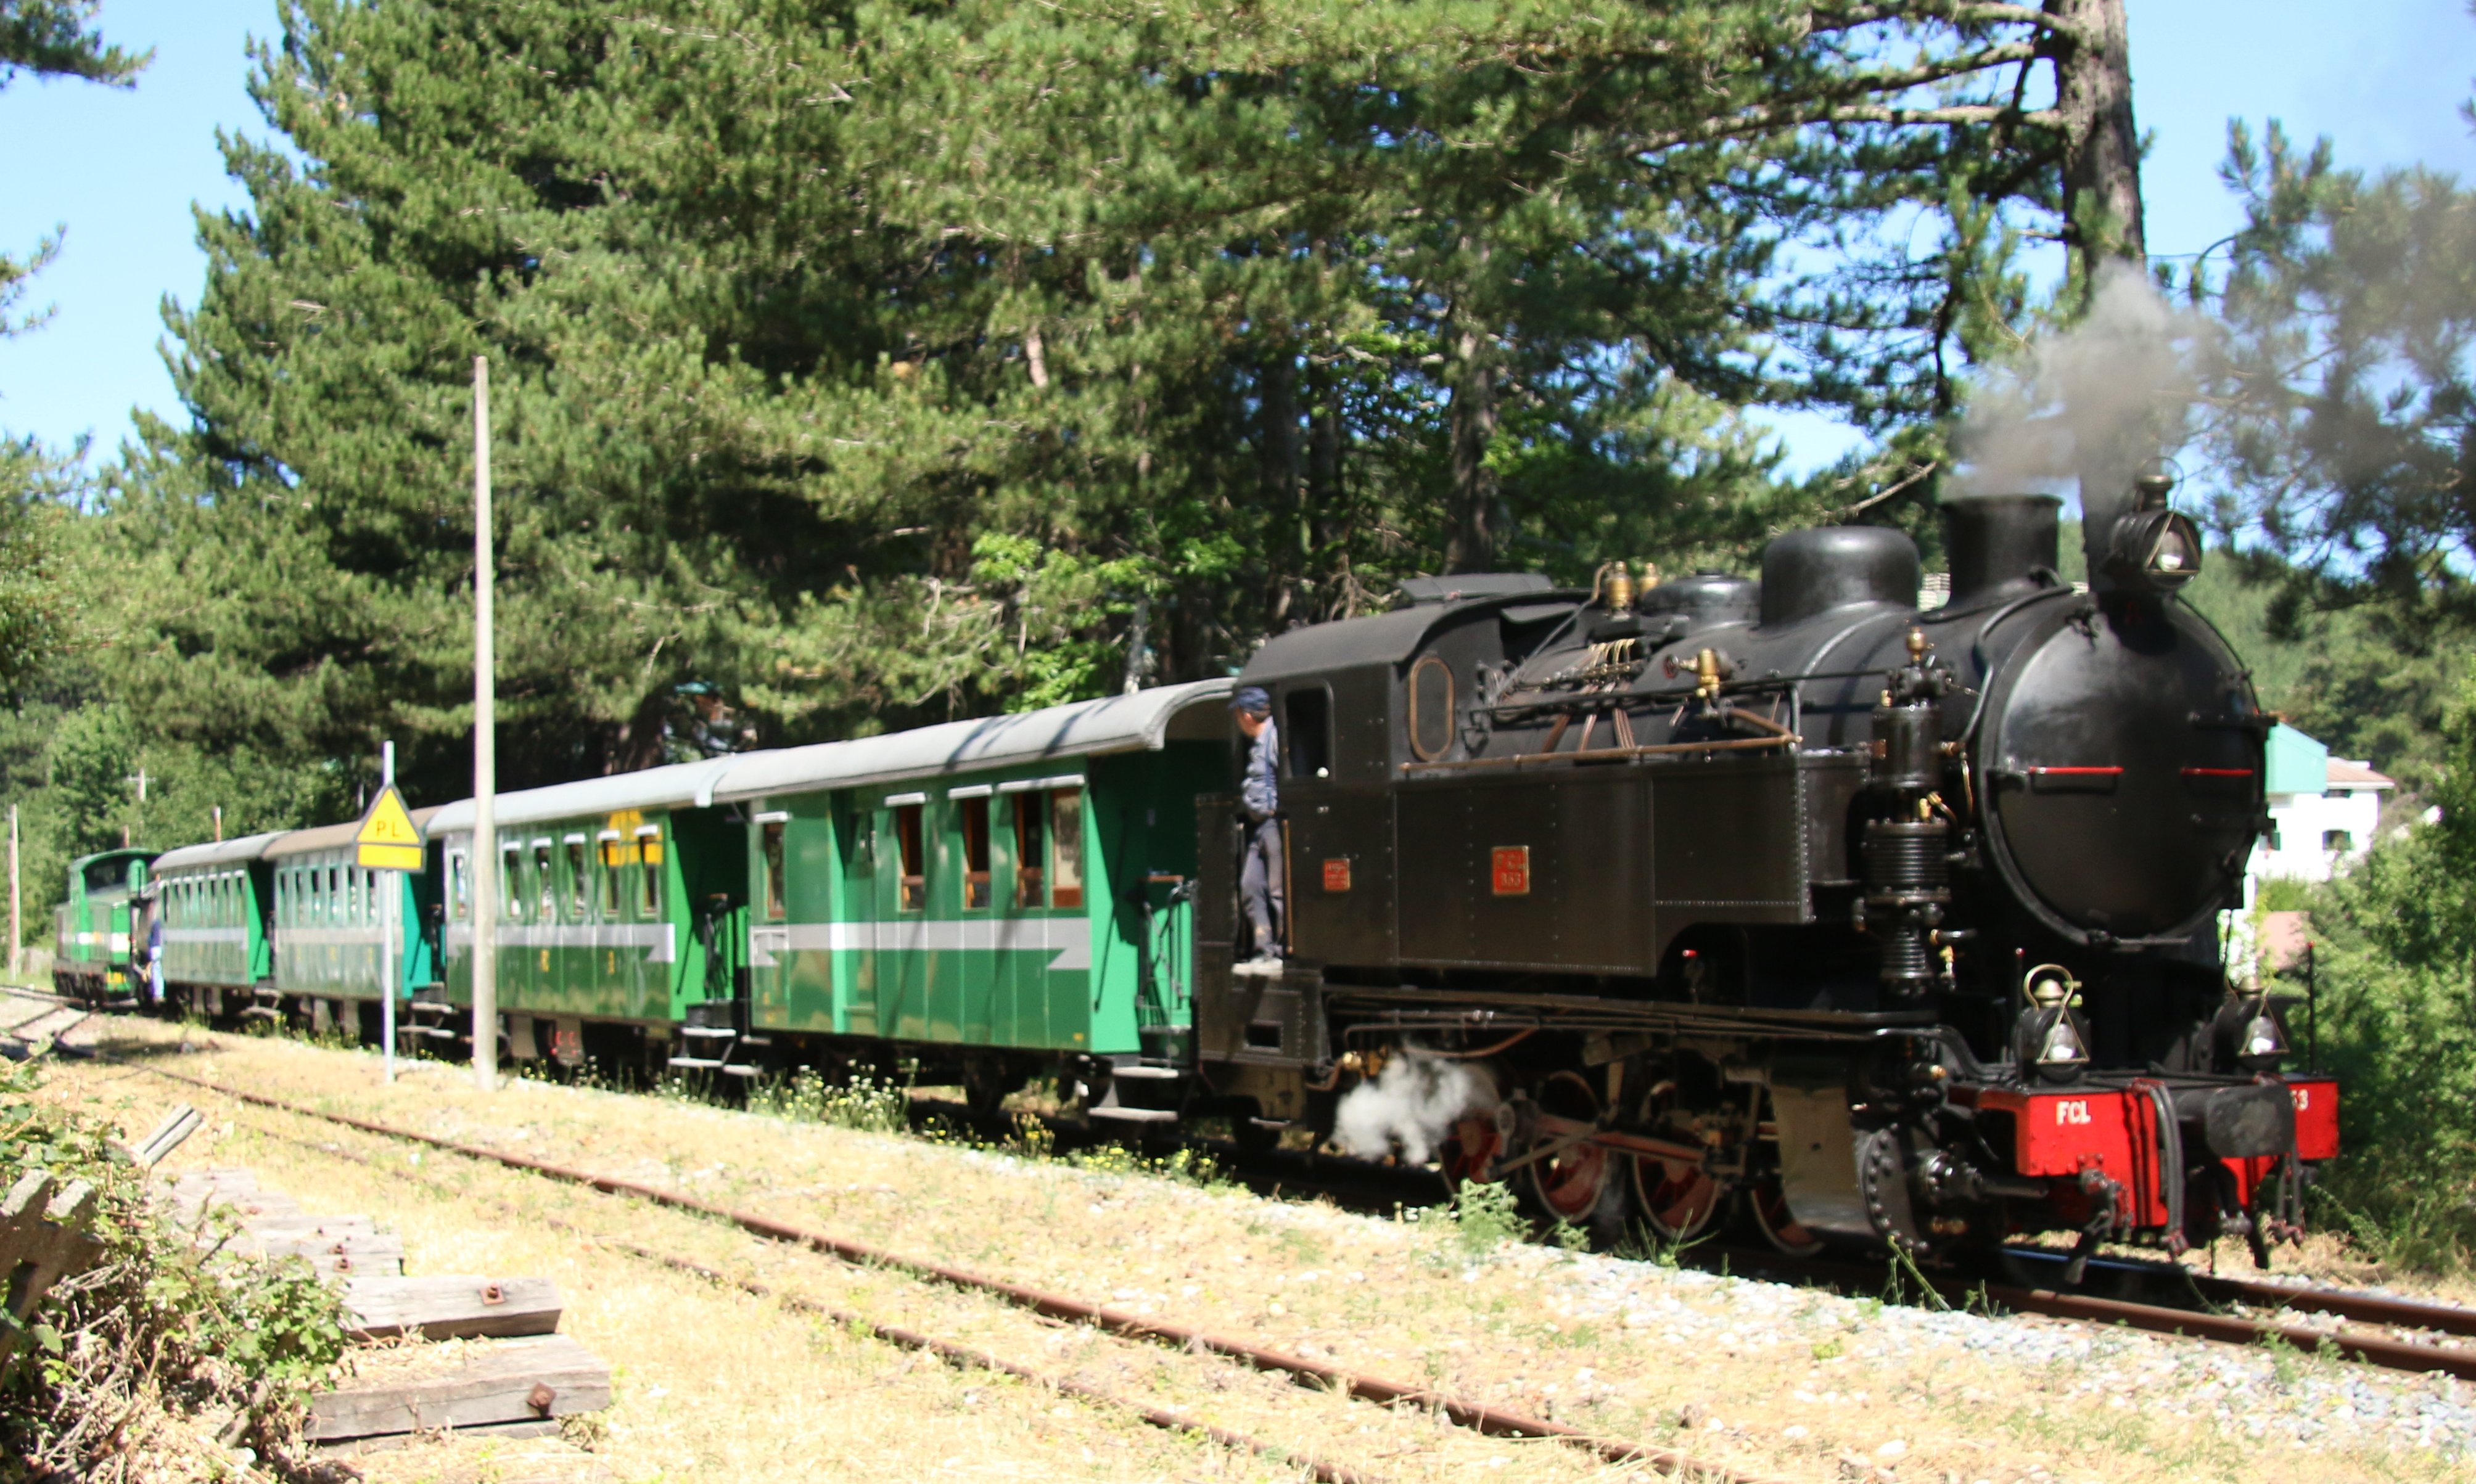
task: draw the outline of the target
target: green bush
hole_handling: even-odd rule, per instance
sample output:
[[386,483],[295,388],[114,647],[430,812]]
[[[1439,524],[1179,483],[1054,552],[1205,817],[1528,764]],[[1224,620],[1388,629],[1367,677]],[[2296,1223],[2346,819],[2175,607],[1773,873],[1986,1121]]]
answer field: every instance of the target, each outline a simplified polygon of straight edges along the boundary
[[55,1477],[131,1481],[199,1470],[171,1466],[211,1449],[205,1471],[222,1474],[246,1462],[219,1446],[242,1447],[284,1471],[309,1394],[329,1376],[344,1344],[338,1298],[301,1259],[267,1260],[202,1250],[155,1213],[147,1201],[144,1175],[112,1150],[106,1130],[36,1099],[36,1064],[0,1068],[0,1189],[35,1168],[91,1183],[102,1196],[91,1233],[105,1245],[101,1260],[86,1273],[55,1286],[29,1324],[29,1345],[0,1385],[0,1481]]
[[[2340,1078],[2341,1156],[2322,1174],[2320,1218],[2342,1224],[2371,1255],[2407,1267],[2458,1272],[2476,1264],[2476,686],[2463,690],[2445,724],[2446,759],[2433,791],[2442,816],[2377,843],[2355,870],[2311,892],[2320,1065]],[[2297,971],[2290,971],[2289,990],[2301,987]]]

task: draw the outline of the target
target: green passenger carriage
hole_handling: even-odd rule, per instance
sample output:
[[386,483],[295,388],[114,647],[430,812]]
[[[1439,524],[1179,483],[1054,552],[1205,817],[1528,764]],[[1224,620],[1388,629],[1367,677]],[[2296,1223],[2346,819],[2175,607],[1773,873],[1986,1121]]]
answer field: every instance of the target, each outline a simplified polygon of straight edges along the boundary
[[[423,875],[367,870],[356,864],[355,822],[278,834],[263,848],[263,868],[270,882],[272,967],[271,987],[281,999],[306,1002],[313,1026],[351,1010],[374,1026],[380,1002],[385,894],[397,896],[395,990],[402,997],[437,979],[435,954],[424,928],[434,888]],[[417,826],[436,810],[418,810],[412,816]]]
[[[1059,1072],[1102,1117],[1170,1119],[1188,1083],[1197,799],[1227,785],[1229,680],[1213,680],[837,743],[726,756],[502,795],[496,800],[497,878],[489,902],[475,899],[471,799],[414,813],[428,840],[426,872],[394,877],[357,866],[352,823],[188,847],[164,856],[168,982],[192,1008],[378,1030],[383,903],[397,894],[403,1033],[449,1048],[468,1038],[475,913],[494,914],[500,1030],[509,1057],[746,1076],[801,1065],[961,1082],[982,1112],[1032,1076]],[[85,860],[64,911],[105,920],[127,966],[127,882],[144,883],[144,852]]]
[[[67,900],[56,909],[55,988],[60,994],[97,1002],[125,1000],[133,994],[133,937],[143,934],[139,898],[147,887],[149,864],[158,853],[141,849],[120,849],[94,853],[72,861],[67,872]],[[142,956],[142,940],[136,947]]]
[[1041,1068],[1065,1061],[1092,1075],[1120,1058],[1169,1060],[1186,1036],[1187,884],[1195,873],[1194,798],[1226,784],[1226,680],[1175,686],[1029,712],[752,755],[731,766],[713,793],[743,823],[748,894],[747,987],[727,1022],[715,1020],[686,1063],[752,1071],[772,1060],[849,1060],[897,1048],[962,1076],[976,1102],[989,1104]]
[[273,973],[272,947],[265,928],[271,878],[260,857],[283,835],[274,832],[183,848],[159,856],[152,868],[159,913],[164,925],[162,968],[167,991],[197,1005],[228,990],[247,997]]
[[443,879],[443,1004],[471,1005],[473,912],[495,911],[497,993],[510,1053],[521,1060],[549,1054],[572,1065],[583,1056],[586,1026],[603,1041],[596,1053],[634,1059],[670,1041],[670,1028],[705,1001],[729,998],[744,946],[745,870],[734,830],[712,798],[713,784],[741,758],[722,757],[498,796],[495,805],[499,858],[494,903],[475,903],[471,861],[474,808],[469,799],[440,807],[425,827]]

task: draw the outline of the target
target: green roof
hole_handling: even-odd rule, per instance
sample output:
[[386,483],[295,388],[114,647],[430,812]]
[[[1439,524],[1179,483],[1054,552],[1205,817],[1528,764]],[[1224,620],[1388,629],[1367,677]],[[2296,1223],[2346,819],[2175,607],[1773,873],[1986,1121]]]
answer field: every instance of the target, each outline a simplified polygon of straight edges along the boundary
[[2283,723],[2273,728],[2266,741],[2266,794],[2321,794],[2328,787],[2328,747]]

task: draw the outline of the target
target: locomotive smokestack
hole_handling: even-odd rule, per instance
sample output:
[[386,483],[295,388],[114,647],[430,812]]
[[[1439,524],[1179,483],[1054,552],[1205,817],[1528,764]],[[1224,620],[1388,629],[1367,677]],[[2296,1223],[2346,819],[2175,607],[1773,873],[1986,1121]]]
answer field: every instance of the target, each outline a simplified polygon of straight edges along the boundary
[[2060,499],[2046,494],[2005,494],[1952,500],[1943,506],[1952,583],[1947,611],[1959,611],[2030,592],[2040,584],[2039,569],[2053,572],[2058,564]]

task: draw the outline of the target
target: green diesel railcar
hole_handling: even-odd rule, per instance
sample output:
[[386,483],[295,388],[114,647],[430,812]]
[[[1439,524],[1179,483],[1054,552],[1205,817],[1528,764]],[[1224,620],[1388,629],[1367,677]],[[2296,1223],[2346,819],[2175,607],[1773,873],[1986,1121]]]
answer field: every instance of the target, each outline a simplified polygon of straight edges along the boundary
[[[583,1055],[585,1026],[631,1039],[634,1051],[649,1054],[665,1047],[693,1005],[730,996],[744,947],[745,870],[736,833],[712,800],[712,783],[740,758],[725,757],[498,796],[495,804],[500,871],[488,910],[495,911],[497,995],[511,1055],[523,1059],[548,1054],[572,1063]],[[472,801],[442,806],[428,827],[445,874],[444,999],[458,1007],[472,1002]],[[611,1044],[604,1054],[632,1054]]]
[[[94,853],[72,861],[67,872],[67,900],[56,909],[55,988],[62,995],[99,1003],[125,1001],[134,996],[135,975],[143,973],[142,965],[133,970],[133,936],[143,931],[139,900],[147,885],[149,865],[157,853],[140,849],[122,849]],[[143,942],[136,944],[137,956],[143,957]]]
[[157,857],[151,872],[163,929],[162,966],[167,994],[209,1016],[218,1013],[226,991],[247,996],[273,975],[272,946],[265,930],[272,878],[262,857],[265,849],[283,836],[278,831],[181,849]]

